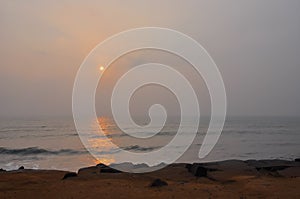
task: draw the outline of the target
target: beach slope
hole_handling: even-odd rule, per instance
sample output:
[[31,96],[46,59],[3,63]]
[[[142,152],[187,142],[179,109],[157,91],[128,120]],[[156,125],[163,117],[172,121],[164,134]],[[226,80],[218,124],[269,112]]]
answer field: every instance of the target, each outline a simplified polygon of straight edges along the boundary
[[119,172],[102,164],[96,166],[80,169],[77,173],[73,173],[65,171],[45,170],[35,170],[21,169],[14,171],[0,171],[0,198],[110,198],[218,198],[300,198],[300,163],[296,161],[270,160],[262,160],[258,161],[254,160],[243,161],[237,160],[229,160],[220,162],[187,164],[176,164],[170,165],[160,170],[150,173],[138,174]]

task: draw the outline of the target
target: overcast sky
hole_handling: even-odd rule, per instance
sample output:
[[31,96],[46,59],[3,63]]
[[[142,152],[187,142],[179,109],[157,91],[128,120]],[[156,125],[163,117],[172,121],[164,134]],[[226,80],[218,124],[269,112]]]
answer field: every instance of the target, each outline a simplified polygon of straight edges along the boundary
[[[227,93],[228,103],[228,115],[263,115],[286,116],[300,115],[300,11],[300,0],[270,0],[186,1],[93,1],[19,1],[1,0],[0,5],[0,117],[49,116],[71,116],[72,89],[76,73],[85,57],[97,44],[113,34],[132,28],[147,26],[156,26],[174,29],[183,32],[196,40],[206,48],[218,66],[223,77]],[[182,60],[167,54],[159,54],[155,52],[137,52],[125,57],[113,64],[110,72],[116,76],[107,75],[97,93],[97,108],[100,114],[109,113],[107,100],[102,103],[114,82],[124,69],[151,60],[169,63],[179,70],[183,70],[194,86],[198,96],[203,103],[204,113],[209,113],[209,105],[207,92],[204,88],[202,80],[197,80],[186,64]],[[171,94],[160,88],[149,88],[137,93],[131,104],[135,108],[134,113],[142,115],[147,104],[158,101],[167,106],[172,114],[176,114],[178,104]]]

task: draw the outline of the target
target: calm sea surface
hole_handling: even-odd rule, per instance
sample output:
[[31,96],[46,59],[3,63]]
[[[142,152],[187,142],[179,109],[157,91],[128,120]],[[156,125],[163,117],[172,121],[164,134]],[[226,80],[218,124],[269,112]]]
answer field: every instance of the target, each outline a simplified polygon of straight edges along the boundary
[[[9,170],[24,166],[27,168],[42,169],[54,169],[71,170],[75,171],[79,168],[92,165],[101,162],[108,164],[114,162],[114,156],[118,151],[107,146],[95,131],[95,139],[90,141],[100,154],[104,157],[97,160],[89,154],[81,142],[75,129],[73,119],[68,119],[10,120],[2,119],[0,122],[0,168]],[[264,159],[268,158],[292,159],[300,157],[300,118],[296,117],[243,117],[239,118],[228,118],[219,141],[212,151],[205,159],[199,160],[197,155],[207,128],[207,123],[200,124],[198,135],[189,149],[177,162],[183,162],[210,161],[230,159]],[[149,151],[158,149],[166,144],[173,138],[177,131],[178,126],[178,122],[169,122],[161,132],[154,137],[148,140],[142,140],[134,139],[121,132],[113,122],[107,118],[99,118],[98,123],[109,138],[116,144],[122,148],[136,153]],[[129,125],[127,130],[137,133],[147,133],[145,132],[136,132],[136,129],[132,128]],[[186,136],[189,136],[188,131]]]

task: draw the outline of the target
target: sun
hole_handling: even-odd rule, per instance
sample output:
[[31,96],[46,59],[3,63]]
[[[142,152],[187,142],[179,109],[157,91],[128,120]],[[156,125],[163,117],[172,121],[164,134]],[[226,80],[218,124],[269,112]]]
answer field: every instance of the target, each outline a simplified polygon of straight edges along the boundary
[[102,67],[101,65],[99,68],[100,71],[103,71],[104,69],[103,65]]

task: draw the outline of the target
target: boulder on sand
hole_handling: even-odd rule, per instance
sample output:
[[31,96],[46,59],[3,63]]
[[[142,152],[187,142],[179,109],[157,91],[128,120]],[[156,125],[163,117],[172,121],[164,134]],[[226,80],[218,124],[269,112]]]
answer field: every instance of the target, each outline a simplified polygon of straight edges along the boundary
[[78,171],[78,175],[90,175],[99,174],[100,172],[100,168],[96,166],[92,166],[90,167],[80,168]]
[[245,161],[248,165],[253,167],[261,174],[265,174],[275,176],[283,176],[287,177],[292,176],[292,175],[291,171],[296,172],[295,174],[297,177],[297,172],[295,171],[299,170],[300,166],[300,162],[284,160],[279,160],[275,159],[273,160],[249,160]]
[[155,179],[150,185],[150,187],[158,187],[167,186],[168,184],[168,183],[160,179]]
[[195,176],[200,177],[206,177],[212,180],[221,181],[227,181],[234,177],[235,176],[241,175],[241,174],[249,176],[255,176],[257,173],[256,169],[247,165],[244,161],[238,160],[228,160],[224,161],[207,163],[195,163],[191,165],[186,166],[191,173]]
[[68,178],[70,178],[77,177],[77,173],[73,172],[70,172],[66,173],[62,179],[63,180],[64,180]]
[[195,163],[193,164],[185,166],[187,167],[189,172],[191,172],[194,176],[201,177],[207,177],[208,168],[206,168],[203,166],[202,165],[202,164]]
[[101,163],[95,166],[98,167],[100,169],[100,173],[121,173],[121,171],[114,169],[104,164]]
[[93,175],[103,173],[121,173],[121,171],[114,169],[102,163],[101,163],[94,166],[82,168],[78,170],[78,175]]

